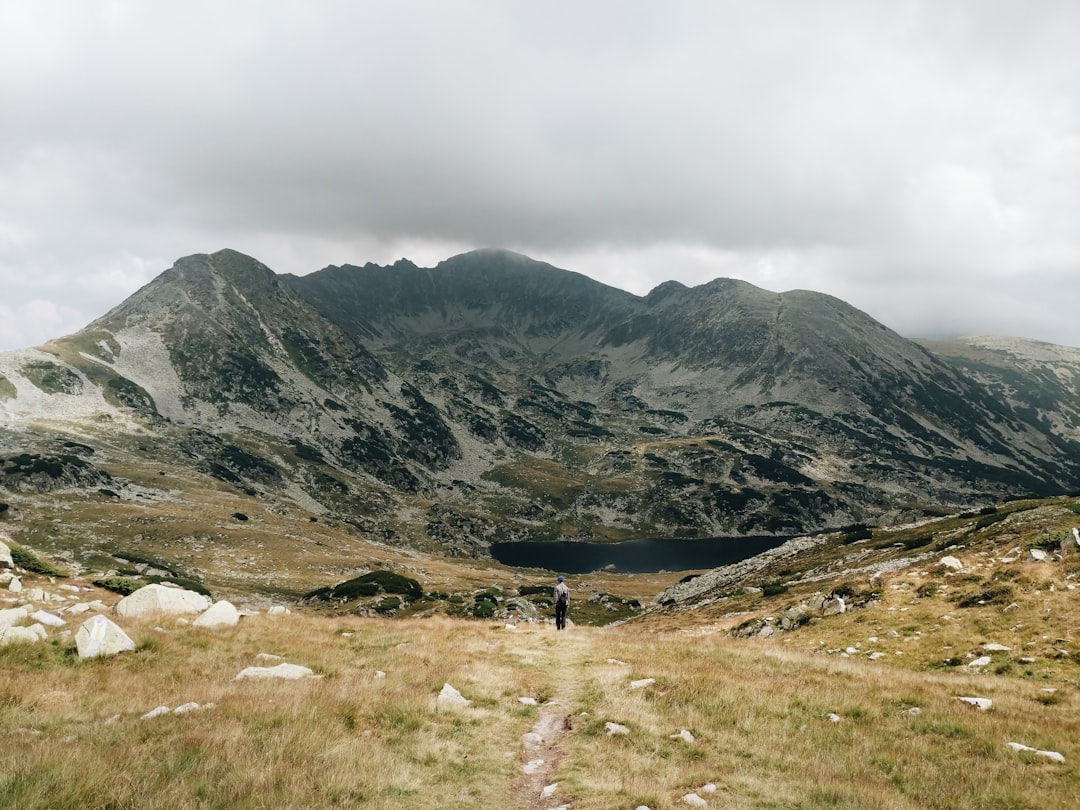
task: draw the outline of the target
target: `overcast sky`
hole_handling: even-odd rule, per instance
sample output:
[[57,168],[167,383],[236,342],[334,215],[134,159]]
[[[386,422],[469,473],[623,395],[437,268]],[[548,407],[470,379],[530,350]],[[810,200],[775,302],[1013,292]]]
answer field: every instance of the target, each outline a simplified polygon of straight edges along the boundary
[[0,350],[29,346],[81,329],[185,255],[230,247],[255,256],[279,273],[306,274],[330,264],[388,263],[405,256],[423,267],[475,247],[507,247],[640,295],[668,278],[693,286],[718,277],[737,277],[769,290],[811,289],[843,298],[907,337],[1006,333],[1080,348],[1080,3],[1031,0],[710,2],[435,0],[431,2],[0,0]]

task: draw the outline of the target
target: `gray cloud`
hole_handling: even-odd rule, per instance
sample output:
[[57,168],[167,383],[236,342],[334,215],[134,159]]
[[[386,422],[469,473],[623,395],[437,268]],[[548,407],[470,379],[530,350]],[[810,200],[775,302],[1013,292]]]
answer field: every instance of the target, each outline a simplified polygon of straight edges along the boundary
[[1080,27],[1080,7],[1068,2],[857,3],[743,2],[704,3],[260,2],[157,4],[71,1],[0,5],[0,286],[0,349],[32,344],[81,327],[185,254],[230,247],[249,252],[280,272],[306,273],[331,263],[389,262],[403,255],[425,265],[474,246],[505,246],[641,294],[669,277],[694,285],[719,276],[739,277],[768,289],[814,289],[841,297],[904,334],[1008,333],[1080,346],[1080,330],[1069,313],[1080,310],[1080,61],[1071,38]]

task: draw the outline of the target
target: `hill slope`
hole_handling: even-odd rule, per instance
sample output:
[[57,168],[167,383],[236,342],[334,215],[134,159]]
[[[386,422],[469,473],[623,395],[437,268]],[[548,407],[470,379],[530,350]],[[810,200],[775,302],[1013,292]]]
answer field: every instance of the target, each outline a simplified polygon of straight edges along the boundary
[[169,465],[212,477],[261,501],[282,499],[317,516],[336,517],[386,542],[455,555],[482,556],[495,540],[567,538],[613,540],[642,536],[693,537],[741,534],[793,534],[861,522],[905,522],[937,509],[986,505],[1008,496],[1062,492],[1080,483],[1076,415],[1063,387],[1038,407],[1024,399],[1024,380],[1046,370],[1003,361],[1014,396],[1001,396],[1001,383],[950,354],[930,352],[833,297],[802,291],[771,293],[725,278],[691,289],[670,281],[641,298],[506,251],[476,251],[425,269],[401,261],[392,267],[331,267],[304,277],[279,276],[249,256],[225,251],[187,257],[86,329],[36,350],[0,355],[0,407],[12,449],[52,452],[65,436],[92,446],[107,434],[124,463]]

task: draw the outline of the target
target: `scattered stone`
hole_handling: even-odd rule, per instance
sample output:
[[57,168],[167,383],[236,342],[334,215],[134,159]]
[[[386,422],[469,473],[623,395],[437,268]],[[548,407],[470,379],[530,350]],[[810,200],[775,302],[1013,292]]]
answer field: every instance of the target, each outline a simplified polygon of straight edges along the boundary
[[386,677],[386,673],[378,669],[373,676],[375,680],[381,680]]
[[886,653],[878,651],[879,652],[874,652],[869,654],[869,659],[873,661],[879,660],[881,658],[886,656]]
[[556,792],[557,788],[557,783],[555,783],[544,786],[540,793],[540,798],[550,798]]
[[1030,549],[1028,559],[1029,562],[1045,562],[1049,559],[1049,555],[1043,549]]
[[519,697],[518,702],[524,705],[533,706],[538,705],[538,701],[534,698],[530,697]]
[[44,627],[40,624],[35,624],[29,627],[13,626],[8,626],[0,627],[0,646],[5,646],[9,644],[24,643],[37,643],[43,640],[47,637]]
[[646,678],[638,680],[631,681],[629,685],[631,689],[639,689],[654,684],[657,680],[654,678]]
[[204,596],[194,591],[154,583],[143,587],[125,597],[118,602],[115,609],[118,615],[129,617],[155,613],[174,614],[182,614],[201,613],[209,607],[209,600]]
[[276,605],[269,608],[267,611],[268,616],[275,616],[289,615],[290,613],[289,609],[282,605]]
[[206,628],[217,628],[235,626],[240,620],[239,613],[233,604],[225,599],[215,603],[193,621],[192,626]]
[[689,730],[683,729],[678,733],[670,736],[671,739],[680,739],[689,744],[694,743],[696,738],[694,736]]
[[626,735],[630,733],[630,729],[623,725],[612,722],[605,722],[605,728],[609,736],[620,735]]
[[846,612],[847,608],[844,599],[838,596],[826,601],[822,608],[823,615],[828,616],[842,614]]
[[76,633],[75,639],[79,658],[103,657],[115,655],[120,653],[135,650],[135,645],[131,638],[119,627],[105,616],[98,614],[83,622]]
[[696,793],[688,793],[680,798],[683,803],[692,807],[707,807],[708,802]]
[[10,581],[8,585],[8,590],[13,593],[22,593],[23,587],[20,578],[14,576]]
[[527,775],[532,775],[540,771],[546,761],[542,759],[533,759],[523,765],[521,770]]
[[990,643],[982,645],[982,649],[989,652],[1010,651],[1011,647],[995,643]]
[[10,569],[14,568],[14,561],[9,547],[4,542],[0,541],[0,569]]
[[919,716],[922,710],[918,707],[913,707],[908,709],[906,713],[910,716]]
[[939,565],[945,568],[955,571],[963,571],[964,567],[959,559],[951,555],[943,558],[939,561]]
[[173,710],[173,714],[185,714],[203,708],[196,702],[188,702],[179,706]]
[[168,706],[160,706],[143,715],[139,719],[148,720],[171,713]]
[[27,619],[29,615],[29,611],[24,607],[17,607],[0,610],[0,628],[13,626]]
[[271,667],[247,667],[234,677],[234,681],[252,678],[275,678],[291,680],[306,678],[317,678],[314,672],[309,668],[293,664],[284,663]]
[[991,656],[981,656],[969,662],[967,666],[971,668],[980,668],[989,665],[992,661]]
[[612,658],[608,658],[606,661],[607,664],[625,666],[627,663],[617,659]]
[[437,699],[438,706],[445,708],[463,708],[468,706],[472,703],[467,699],[456,689],[448,683],[445,683]]
[[1065,759],[1061,753],[1054,751],[1037,749],[1017,742],[1007,742],[1008,747],[1017,752],[1029,752],[1035,755],[1047,758],[1055,762],[1064,763]]
[[48,626],[56,627],[65,625],[66,623],[63,619],[56,615],[43,610],[39,610],[29,616],[30,619],[43,625]]
[[256,660],[271,661],[280,661],[284,660],[282,656],[266,653],[260,653],[255,656]]
[[707,783],[700,788],[698,792],[706,794],[714,794],[717,790],[717,786],[713,783]]
[[971,697],[963,696],[955,698],[958,700],[970,704],[983,711],[990,709],[993,704],[991,699],[979,697]]
[[827,719],[831,721],[832,723],[837,724],[841,722],[841,716],[835,713],[830,713],[826,715]]

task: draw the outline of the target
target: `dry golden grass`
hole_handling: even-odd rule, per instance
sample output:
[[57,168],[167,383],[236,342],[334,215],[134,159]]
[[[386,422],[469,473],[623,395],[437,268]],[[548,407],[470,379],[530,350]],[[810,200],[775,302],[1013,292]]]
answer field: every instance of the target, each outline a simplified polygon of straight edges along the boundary
[[[1080,520],[1065,501],[1026,511],[985,528],[958,518],[848,546],[825,546],[760,576],[790,581],[790,591],[770,599],[741,589],[695,609],[657,612],[619,626],[554,631],[552,626],[451,619],[440,615],[396,620],[329,616],[299,609],[280,619],[252,615],[230,630],[204,631],[162,619],[122,623],[139,648],[110,660],[80,661],[69,640],[0,649],[0,808],[178,808],[552,808],[567,803],[575,810],[677,808],[681,795],[713,782],[710,808],[1062,808],[1075,806],[1080,732],[1080,560],[1046,564],[1000,561],[1041,533],[1061,533]],[[128,550],[194,568],[219,598],[245,594],[266,601],[336,582],[375,567],[415,576],[427,591],[463,591],[544,581],[544,572],[518,572],[485,561],[451,560],[368,542],[347,527],[330,525],[299,510],[265,509],[241,524],[230,517],[252,503],[193,475],[174,500],[116,502],[65,494],[39,500],[4,527],[36,552]],[[811,594],[844,585],[868,589],[867,576],[844,573],[853,565],[931,551],[925,559],[883,577],[879,597],[867,608],[825,618],[769,640],[731,640],[725,631],[752,615],[775,614]],[[542,776],[559,787],[549,801],[521,792],[522,735],[550,711],[567,715],[571,725]],[[579,612],[586,593],[604,591],[646,602],[683,573],[631,576],[597,574],[574,578]],[[263,652],[312,668],[322,678],[299,682],[231,680]],[[439,710],[435,697],[448,681],[473,702],[464,711]],[[1010,740],[1063,753],[1065,764],[1008,750]],[[193,701],[213,708],[143,720],[146,711]],[[979,672],[966,665],[988,643],[1007,645]],[[959,555],[968,570],[952,575],[935,564],[946,552]],[[1009,600],[994,598],[960,608],[962,600],[1005,586]],[[156,470],[126,470],[131,481],[161,487]],[[990,697],[994,708],[984,712],[956,700],[958,696]],[[935,535],[927,546],[893,548],[927,531]],[[629,735],[608,736],[606,722],[626,725]],[[685,728],[695,736],[693,744],[671,737]],[[656,682],[636,690],[629,683],[646,677]],[[523,706],[520,696],[537,697],[540,707]],[[837,575],[803,579],[813,569]]]
[[[734,640],[688,614],[677,631],[654,619],[608,628],[573,627],[559,634],[548,624],[517,626],[435,617],[399,621],[296,613],[284,617],[252,616],[230,630],[204,631],[162,619],[124,623],[139,649],[110,659],[79,661],[64,642],[0,649],[0,808],[374,808],[553,807],[565,802],[576,810],[678,806],[679,797],[710,782],[718,787],[708,806],[744,808],[1061,808],[1074,806],[1080,713],[1074,661],[1054,661],[1053,677],[932,668],[939,650],[916,645],[881,661],[822,653],[816,635],[866,629],[849,615],[823,620],[779,640]],[[551,800],[518,796],[523,734],[550,710],[565,714],[573,727],[559,743],[562,757],[543,781],[559,784]],[[312,668],[322,678],[295,682],[231,680],[244,667],[261,664],[259,652]],[[474,702],[465,710],[439,710],[435,697],[447,681]],[[1013,740],[1064,754],[1065,765],[1008,750]],[[215,706],[186,714],[139,719],[160,704],[173,708],[190,701]],[[985,713],[955,699],[963,695],[990,697],[995,705]],[[608,736],[606,722],[625,724],[630,735]],[[861,612],[874,620],[893,615],[888,606]],[[694,734],[694,743],[670,738],[684,728]],[[656,683],[634,690],[629,683],[646,677]],[[540,707],[519,704],[520,696],[536,697]],[[1059,690],[1050,697],[1040,689],[1051,682]]]

